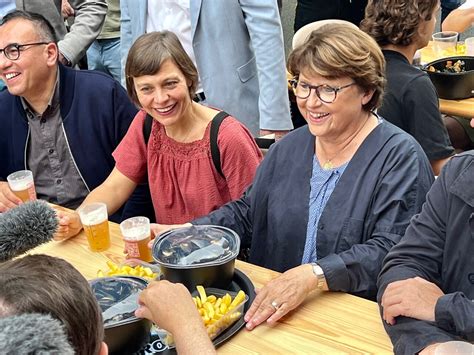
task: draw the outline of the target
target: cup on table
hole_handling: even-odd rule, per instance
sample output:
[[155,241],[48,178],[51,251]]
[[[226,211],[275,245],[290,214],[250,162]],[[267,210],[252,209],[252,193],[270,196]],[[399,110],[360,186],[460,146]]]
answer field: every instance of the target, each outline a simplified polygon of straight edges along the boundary
[[83,206],[78,211],[91,251],[98,252],[107,250],[110,246],[110,237],[108,220],[107,207],[105,203],[91,203]]
[[441,344],[436,347],[435,351],[435,355],[456,355],[454,354],[472,355],[474,352],[474,346],[468,342],[462,341],[450,341]]
[[466,55],[470,56],[474,56],[474,37],[470,37],[466,39],[465,39]]
[[36,200],[36,194],[33,177],[33,173],[29,170],[21,170],[8,175],[7,178],[8,184],[13,193],[24,202]]
[[138,258],[144,261],[149,262],[153,260],[150,248],[147,247],[151,239],[150,220],[146,217],[141,217],[139,216],[130,218],[122,222],[120,226],[125,245],[125,249],[129,257],[134,258]]
[[452,31],[444,31],[438,32],[432,35],[434,54],[439,58],[452,56],[456,56],[456,47],[458,36],[458,32]]

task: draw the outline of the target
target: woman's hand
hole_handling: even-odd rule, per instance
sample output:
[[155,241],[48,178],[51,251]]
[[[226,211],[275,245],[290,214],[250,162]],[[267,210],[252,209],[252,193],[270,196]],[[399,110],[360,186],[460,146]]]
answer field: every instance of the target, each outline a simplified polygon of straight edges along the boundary
[[313,273],[311,264],[305,264],[289,270],[269,282],[261,289],[257,293],[256,297],[244,318],[247,323],[246,328],[251,330],[266,320],[268,324],[273,324],[286,314],[300,305],[311,291],[317,288],[317,278]]
[[77,212],[73,211],[68,211],[55,208],[59,221],[58,229],[54,235],[54,240],[59,241],[65,240],[70,238],[76,235],[81,231],[83,227],[79,216]]

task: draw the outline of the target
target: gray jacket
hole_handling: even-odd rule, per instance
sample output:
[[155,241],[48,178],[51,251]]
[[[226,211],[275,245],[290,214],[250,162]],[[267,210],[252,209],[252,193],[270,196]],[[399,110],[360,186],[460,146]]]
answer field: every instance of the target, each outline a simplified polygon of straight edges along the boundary
[[384,324],[394,346],[395,354],[413,354],[434,343],[463,339],[474,343],[474,164],[474,150],[453,157],[443,170],[429,192],[421,213],[413,218],[402,241],[390,251],[385,260],[384,266],[378,280],[379,291],[378,298],[380,300],[387,285],[393,281],[402,280],[418,276],[438,285],[445,293],[436,304],[434,322],[428,322],[406,317],[397,317],[396,324],[392,326]]
[[[260,129],[275,130],[290,130],[292,126],[289,109],[282,30],[276,0],[190,0],[191,27],[193,48],[201,81],[206,98],[207,104],[226,111],[245,125],[255,136]],[[121,0],[121,37],[122,67],[124,68],[129,48],[138,37],[145,33],[146,28],[148,0]]]
[[74,23],[71,27],[69,32],[67,32],[61,13],[61,0],[16,0],[16,5],[17,9],[41,14],[51,23],[55,30],[59,41],[58,45],[61,53],[74,65],[85,55],[87,49],[96,38],[100,32],[104,21],[107,10],[107,4],[106,0],[69,0],[70,4],[75,10],[75,18]]

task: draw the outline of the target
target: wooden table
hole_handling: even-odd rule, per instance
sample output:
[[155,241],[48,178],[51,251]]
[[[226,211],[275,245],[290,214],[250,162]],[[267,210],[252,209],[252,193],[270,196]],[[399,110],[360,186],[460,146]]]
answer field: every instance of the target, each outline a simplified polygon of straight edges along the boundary
[[[267,354],[288,353],[365,354],[369,353],[378,354],[387,354],[392,353],[392,347],[389,339],[385,332],[379,316],[377,304],[373,302],[344,293],[321,292],[315,292],[304,304],[273,327],[262,325],[250,332],[244,329],[218,348],[219,354],[255,353]],[[100,253],[93,253],[88,248],[86,237],[83,232],[73,239],[63,242],[51,242],[35,249],[31,253],[41,253],[64,258],[77,268],[87,279],[95,278],[98,269],[107,269],[106,261],[111,260],[115,262],[123,261],[123,245],[118,225],[110,222],[111,240],[111,247],[107,251]],[[236,266],[247,274],[256,287],[260,287],[279,273],[243,262],[237,261]]]
[[[439,99],[440,111],[445,114],[452,115],[461,116],[469,119],[474,117],[474,98],[472,97],[467,99],[461,100],[451,100]],[[426,64],[439,58],[434,54],[431,40],[427,47],[420,50],[421,58],[421,63]]]

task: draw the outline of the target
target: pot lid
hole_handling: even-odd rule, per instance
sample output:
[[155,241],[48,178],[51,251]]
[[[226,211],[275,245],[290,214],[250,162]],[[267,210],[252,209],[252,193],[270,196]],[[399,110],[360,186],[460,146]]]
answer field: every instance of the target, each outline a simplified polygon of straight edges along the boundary
[[139,278],[131,277],[106,277],[94,279],[90,281],[91,287],[102,312],[104,326],[109,326],[127,323],[136,318],[134,312],[138,307],[138,299],[140,292],[147,287],[147,282]]
[[185,266],[220,263],[236,257],[239,251],[240,245],[240,239],[236,233],[230,229],[225,227],[209,225],[200,225],[176,229],[164,233],[155,240],[152,250],[153,257],[159,264],[174,266]]

